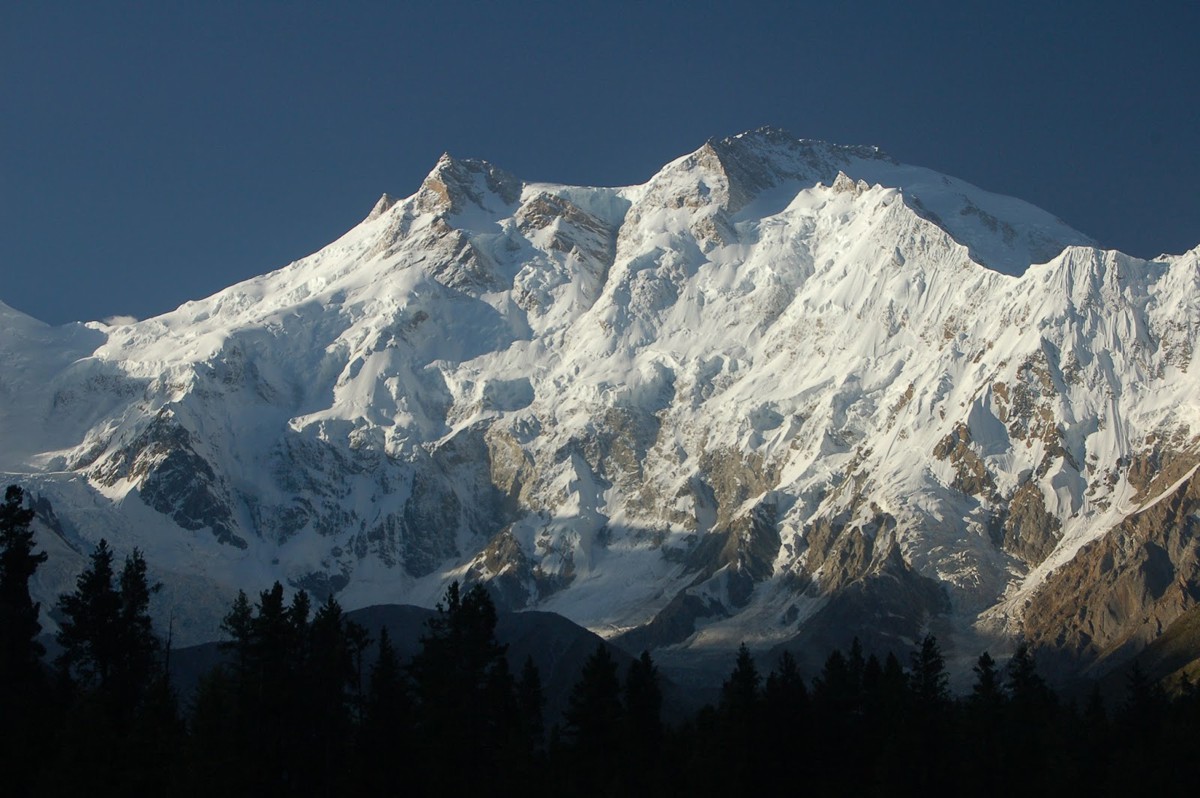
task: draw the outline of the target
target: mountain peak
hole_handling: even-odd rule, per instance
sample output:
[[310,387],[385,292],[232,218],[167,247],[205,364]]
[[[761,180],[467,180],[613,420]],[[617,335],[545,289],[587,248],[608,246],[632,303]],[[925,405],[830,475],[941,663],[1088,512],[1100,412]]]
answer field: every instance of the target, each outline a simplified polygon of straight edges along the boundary
[[[776,127],[706,141],[640,185],[613,188],[523,183],[488,162],[443,155],[411,198],[379,197],[367,223],[307,258],[135,326],[43,328],[0,302],[0,469],[26,477],[59,509],[75,549],[119,529],[124,545],[144,547],[155,568],[233,590],[275,579],[342,592],[347,606],[398,599],[433,602],[450,576],[490,582],[516,605],[555,610],[608,629],[645,629],[647,640],[684,647],[752,636],[768,643],[858,620],[887,619],[874,635],[916,638],[931,615],[950,611],[956,630],[996,617],[1083,544],[1106,533],[1140,498],[1158,495],[1146,475],[1162,466],[1166,486],[1200,464],[1193,402],[1200,360],[1195,254],[1158,265],[1063,246],[1088,242],[1042,211],[928,169],[896,163],[876,149],[802,140]],[[1195,550],[1176,546],[1183,579],[1195,579]],[[225,608],[197,607],[192,614],[214,629]],[[71,586],[42,584],[50,598]]]
[[442,213],[450,215],[460,213],[472,206],[489,209],[489,197],[495,197],[504,205],[512,205],[518,201],[522,185],[521,181],[506,171],[486,161],[478,159],[458,159],[445,152],[439,159],[433,169],[425,179],[418,194],[420,206],[423,210]]
[[729,213],[737,213],[765,190],[794,182],[811,185],[821,182],[831,184],[842,171],[853,175],[855,165],[867,162],[882,165],[898,165],[877,147],[838,145],[816,140],[800,139],[782,128],[767,126],[722,138],[711,138],[678,165],[686,171],[697,168],[719,178],[725,187],[718,199]]
[[727,146],[735,142],[752,145],[765,144],[790,144],[801,140],[789,131],[783,128],[767,125],[739,133],[732,136],[709,138],[708,144]]
[[839,170],[838,174],[830,188],[836,193],[849,193],[859,197],[863,192],[869,188],[868,184],[864,181],[860,179],[856,181],[844,172]]
[[812,139],[801,139],[780,128],[763,127],[758,129],[719,139],[710,139],[707,145],[732,169],[746,173],[758,182],[767,182],[772,185],[790,179],[820,179],[829,181],[854,160],[874,161],[895,164],[894,160],[875,146],[843,145]]
[[380,217],[394,206],[399,201],[385,192],[379,198],[366,218],[366,221],[371,221]]
[[[969,249],[972,258],[989,268],[1011,275],[1021,274],[1030,264],[1047,262],[1070,244],[1092,246],[1095,242],[1050,214],[1018,199],[997,195],[935,171],[900,163],[876,146],[836,144],[812,139],[798,139],[782,128],[764,127],[727,137],[710,139],[699,149],[671,167],[673,171],[699,169],[696,180],[702,187],[719,183],[721,192],[705,199],[707,203],[718,202],[729,214],[736,214],[760,198],[772,196],[771,190],[785,188],[775,200],[784,201],[796,191],[821,183],[831,187],[842,174],[855,186],[861,181],[903,191],[903,202],[924,218],[936,224]],[[690,204],[686,198],[678,202]]]
[[729,136],[711,138],[705,143],[719,152],[744,155],[753,152],[787,162],[798,158],[810,160],[819,155],[863,158],[893,161],[891,157],[875,145],[852,145],[840,144],[817,139],[800,138],[782,127],[764,126]]

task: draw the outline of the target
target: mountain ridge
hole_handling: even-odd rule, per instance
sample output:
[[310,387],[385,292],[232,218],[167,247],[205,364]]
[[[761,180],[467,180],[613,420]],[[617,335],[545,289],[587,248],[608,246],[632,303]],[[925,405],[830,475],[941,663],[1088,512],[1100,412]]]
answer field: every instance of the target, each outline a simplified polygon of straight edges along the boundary
[[[443,156],[410,198],[381,197],[361,224],[310,257],[137,324],[43,328],[1,315],[0,357],[30,377],[0,383],[3,467],[52,502],[75,549],[101,536],[145,548],[152,564],[212,581],[214,598],[280,578],[297,588],[337,593],[348,606],[401,601],[431,605],[451,577],[485,580],[509,606],[553,610],[608,636],[631,635],[685,655],[750,639],[768,647],[833,624],[820,618],[863,616],[863,631],[910,642],[933,622],[966,649],[982,638],[1055,637],[1024,605],[1081,553],[1170,491],[1149,472],[1176,473],[1175,491],[1194,477],[1197,454],[1193,359],[1199,320],[1196,251],[1151,262],[1104,250],[1045,212],[866,149],[803,141],[772,128],[708,142],[636,187],[594,188],[523,182],[484,161]],[[1191,607],[1200,591],[1186,576],[1183,602],[1162,616]],[[1180,515],[1178,534],[1191,541],[1190,522]],[[870,620],[884,606],[898,621]],[[1089,642],[1071,656],[1085,663]]]

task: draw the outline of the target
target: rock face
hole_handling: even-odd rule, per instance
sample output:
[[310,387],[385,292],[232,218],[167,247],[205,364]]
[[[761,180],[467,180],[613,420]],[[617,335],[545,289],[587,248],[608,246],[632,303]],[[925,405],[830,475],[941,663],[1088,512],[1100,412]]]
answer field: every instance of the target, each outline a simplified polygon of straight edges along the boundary
[[1200,526],[1195,518],[1200,509],[1200,484],[1194,464],[1180,484],[1162,494],[1154,503],[1130,515],[1101,538],[1086,545],[1074,558],[1051,574],[1039,591],[1033,596],[1022,620],[1028,639],[1057,653],[1061,666],[1069,668],[1120,659],[1133,654],[1162,634],[1171,624],[1200,603]]
[[708,143],[637,186],[607,189],[524,183],[487,162],[443,157],[415,194],[401,201],[384,195],[361,224],[313,256],[136,325],[47,327],[0,305],[0,466],[54,507],[63,544],[82,551],[105,535],[121,549],[140,545],[164,582],[187,579],[188,636],[208,636],[233,591],[281,580],[359,606],[390,601],[432,605],[451,578],[487,581],[507,607],[553,610],[630,646],[689,653],[753,646],[840,644],[855,635],[898,649],[935,627],[946,648],[974,656],[979,635],[1026,636],[1079,664],[1147,639],[1196,602],[1190,482],[1200,453],[1195,356],[1200,317],[1198,251],[1148,262],[1105,250],[1043,211],[868,149],[797,140],[778,130],[762,130]]

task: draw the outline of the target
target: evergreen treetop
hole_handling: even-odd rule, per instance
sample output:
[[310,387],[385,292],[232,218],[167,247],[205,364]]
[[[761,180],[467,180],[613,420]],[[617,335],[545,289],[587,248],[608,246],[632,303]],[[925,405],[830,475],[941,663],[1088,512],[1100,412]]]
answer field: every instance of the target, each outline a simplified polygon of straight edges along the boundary
[[29,581],[39,567],[48,557],[43,551],[35,553],[31,524],[35,512],[24,507],[24,491],[16,485],[7,487],[3,503],[0,507],[0,684],[13,685],[37,678],[40,673],[40,660],[46,650],[37,639],[42,629],[38,618],[40,606],[32,600],[29,590]]

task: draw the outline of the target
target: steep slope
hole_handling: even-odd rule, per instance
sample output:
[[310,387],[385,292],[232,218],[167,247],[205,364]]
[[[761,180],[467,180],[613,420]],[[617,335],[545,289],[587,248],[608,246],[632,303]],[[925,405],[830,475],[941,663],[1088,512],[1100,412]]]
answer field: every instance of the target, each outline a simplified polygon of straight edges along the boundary
[[[363,223],[313,256],[151,320],[115,328],[93,323],[54,330],[4,309],[0,354],[22,376],[4,386],[4,466],[55,506],[65,542],[80,550],[102,535],[145,551],[166,582],[185,572],[199,588],[183,593],[197,638],[231,590],[283,580],[356,606],[398,601],[432,604],[449,578],[486,579],[508,606],[550,609],[629,645],[724,650],[744,639],[766,646],[871,634],[883,645],[905,645],[933,622],[947,640],[1024,633],[1088,661],[1129,635],[1129,613],[1150,612],[1165,624],[1200,598],[1185,541],[1163,550],[1183,593],[1160,607],[1152,592],[1115,609],[1122,620],[1100,622],[1098,598],[1070,616],[1066,577],[1193,475],[1197,459],[1194,351],[1198,326],[1197,253],[1149,262],[1106,251],[1041,210],[862,148],[831,146],[765,130],[705,144],[636,187],[603,189],[524,183],[488,163],[444,156],[411,198],[382,198]],[[1100,556],[1094,575],[1077,577],[1104,595],[1141,561]],[[1074,622],[1107,631],[1057,639]]]

